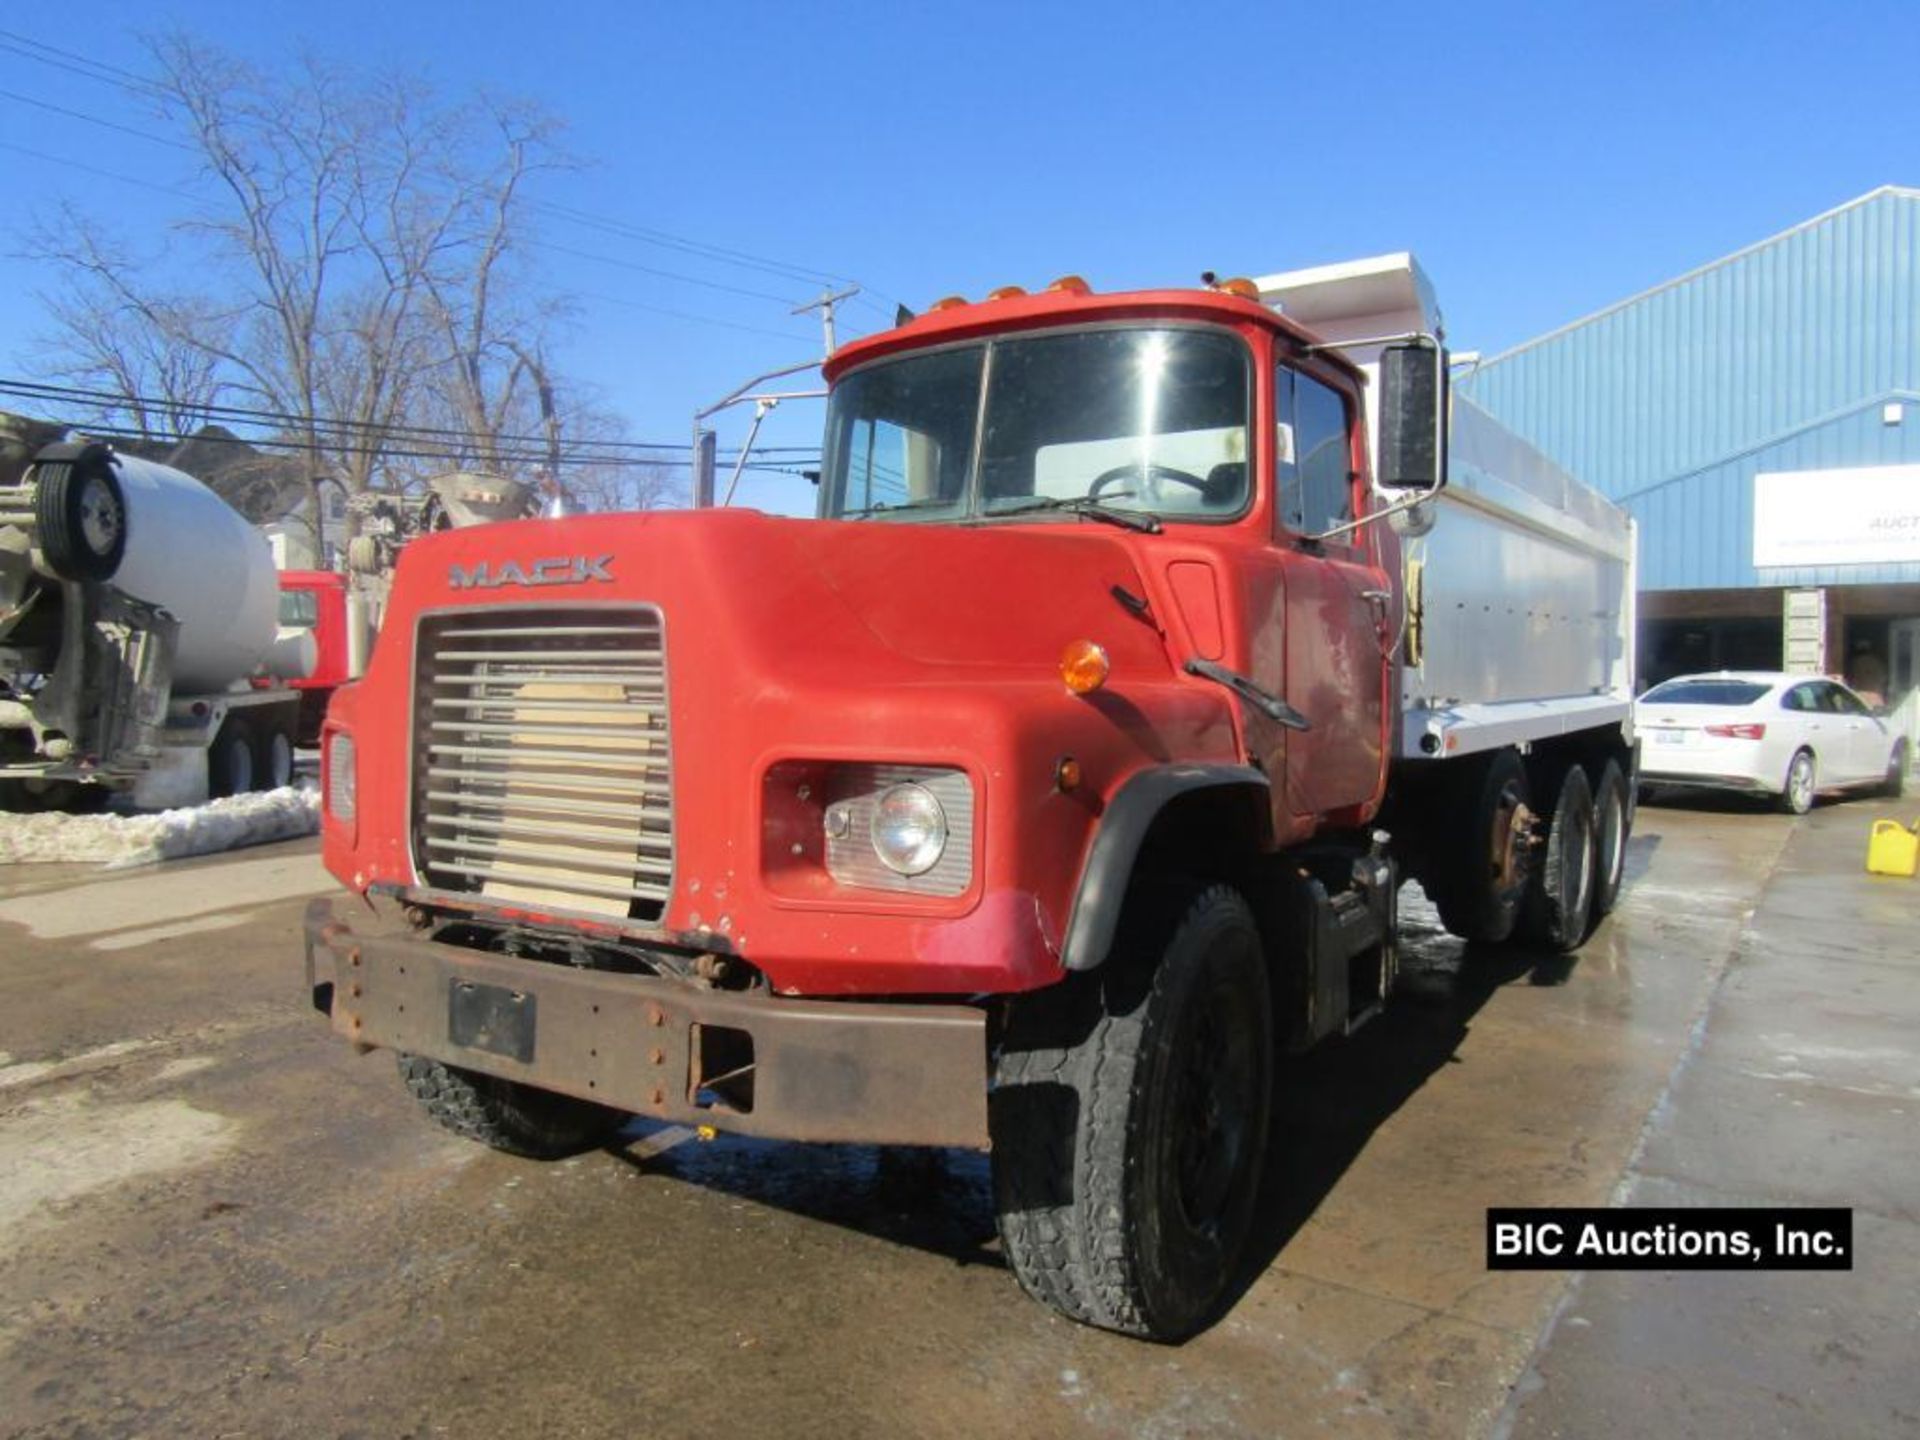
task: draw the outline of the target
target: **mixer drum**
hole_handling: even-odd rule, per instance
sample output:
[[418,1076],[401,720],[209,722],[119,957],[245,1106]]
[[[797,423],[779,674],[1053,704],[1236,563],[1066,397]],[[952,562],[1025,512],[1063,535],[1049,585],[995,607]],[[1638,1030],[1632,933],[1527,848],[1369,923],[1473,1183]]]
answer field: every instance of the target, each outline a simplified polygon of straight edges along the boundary
[[50,446],[35,457],[37,538],[45,567],[61,579],[111,583],[123,593],[161,607],[180,622],[172,681],[175,693],[214,692],[254,672],[273,644],[277,631],[278,585],[269,545],[264,535],[198,480],[170,467],[114,453],[102,444]]

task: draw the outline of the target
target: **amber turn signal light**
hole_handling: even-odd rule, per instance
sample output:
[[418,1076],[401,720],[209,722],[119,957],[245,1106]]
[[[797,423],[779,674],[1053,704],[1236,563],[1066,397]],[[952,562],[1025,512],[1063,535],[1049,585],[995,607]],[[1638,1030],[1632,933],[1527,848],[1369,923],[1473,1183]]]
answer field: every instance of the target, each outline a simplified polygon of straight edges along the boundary
[[1109,675],[1110,663],[1106,650],[1097,643],[1084,639],[1071,642],[1064,650],[1060,663],[1060,674],[1070,692],[1080,695],[1088,694],[1104,684]]

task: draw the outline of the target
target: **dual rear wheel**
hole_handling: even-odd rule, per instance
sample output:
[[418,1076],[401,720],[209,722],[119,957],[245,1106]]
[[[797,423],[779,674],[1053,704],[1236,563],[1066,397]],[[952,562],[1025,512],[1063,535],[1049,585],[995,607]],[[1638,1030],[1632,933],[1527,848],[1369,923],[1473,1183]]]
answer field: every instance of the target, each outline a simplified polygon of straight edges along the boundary
[[293,715],[276,706],[229,711],[208,751],[209,798],[219,799],[255,791],[277,789],[292,783],[294,771]]
[[1596,768],[1574,761],[1530,770],[1517,753],[1503,749],[1463,773],[1443,799],[1442,815],[1465,819],[1467,843],[1440,844],[1427,887],[1447,929],[1465,939],[1484,943],[1517,942],[1562,953],[1576,949],[1615,905],[1621,886],[1632,815],[1626,777],[1617,760],[1607,759]]
[[1617,761],[1607,760],[1594,781],[1580,764],[1570,764],[1561,771],[1536,874],[1528,889],[1520,928],[1523,938],[1532,945],[1565,954],[1579,947],[1616,903],[1622,882],[1630,820],[1628,788]]

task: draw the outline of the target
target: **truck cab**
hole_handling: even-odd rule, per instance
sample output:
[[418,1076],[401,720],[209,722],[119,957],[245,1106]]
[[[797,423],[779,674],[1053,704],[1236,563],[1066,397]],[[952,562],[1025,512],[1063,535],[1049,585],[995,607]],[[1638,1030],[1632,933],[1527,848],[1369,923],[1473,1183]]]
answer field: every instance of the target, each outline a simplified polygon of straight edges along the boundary
[[330,570],[283,570],[277,573],[280,594],[278,620],[280,635],[301,634],[312,636],[313,662],[304,674],[284,682],[299,694],[299,712],[295,738],[300,747],[312,748],[317,745],[329,698],[335,688],[350,678],[348,577]]
[[832,388],[821,490],[821,518],[972,527],[1103,524],[1121,529],[1141,575],[1142,622],[1156,627],[1177,673],[1193,659],[1234,672],[1307,719],[1304,725],[1243,709],[1236,757],[1266,774],[1273,842],[1302,842],[1325,824],[1364,824],[1376,812],[1386,785],[1392,534],[1362,524],[1373,503],[1361,372],[1254,298],[1221,290],[1094,296],[1066,285],[944,312],[840,350],[827,369]]

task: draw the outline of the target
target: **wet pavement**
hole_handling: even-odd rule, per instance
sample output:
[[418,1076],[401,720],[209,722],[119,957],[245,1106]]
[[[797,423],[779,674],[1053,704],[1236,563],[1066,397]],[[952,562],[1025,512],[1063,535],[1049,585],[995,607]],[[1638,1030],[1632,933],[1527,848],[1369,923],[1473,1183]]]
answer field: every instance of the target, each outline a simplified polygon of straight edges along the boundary
[[[998,1259],[981,1156],[791,1146],[632,1128],[626,1146],[547,1166],[497,1156],[429,1128],[402,1093],[389,1056],[355,1057],[302,1008],[297,935],[303,896],[328,887],[307,843],[102,879],[77,870],[0,877],[0,1435],[999,1435],[1097,1436],[1706,1433],[1888,1434],[1913,1423],[1895,1372],[1915,1347],[1912,988],[1896,963],[1920,889],[1856,887],[1871,801],[1798,821],[1730,806],[1643,809],[1621,909],[1573,961],[1473,952],[1415,922],[1405,1003],[1347,1043],[1286,1067],[1259,1243],[1241,1296],[1220,1324],[1183,1347],[1153,1347],[1076,1327],[1023,1299]],[[1486,1272],[1485,1207],[1665,1200],[1676,1192],[1858,1205],[1861,1246],[1901,1260],[1848,1276],[1658,1277]],[[1736,1348],[1778,1346],[1783,1322],[1804,1350],[1766,1385],[1749,1384]]]
[[1836,1206],[1854,1209],[1854,1269],[1847,1273],[1596,1273],[1582,1277],[1570,1293],[1512,1406],[1511,1434],[1524,1440],[1633,1434],[1766,1437],[1920,1435],[1920,1057],[1920,882],[1865,874],[1866,831],[1876,813],[1913,819],[1914,803],[1861,802],[1820,808],[1795,830],[1619,1191],[1618,1204],[1639,1206]]

